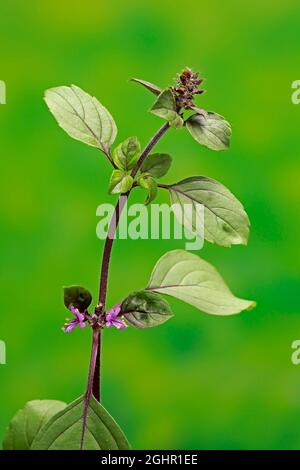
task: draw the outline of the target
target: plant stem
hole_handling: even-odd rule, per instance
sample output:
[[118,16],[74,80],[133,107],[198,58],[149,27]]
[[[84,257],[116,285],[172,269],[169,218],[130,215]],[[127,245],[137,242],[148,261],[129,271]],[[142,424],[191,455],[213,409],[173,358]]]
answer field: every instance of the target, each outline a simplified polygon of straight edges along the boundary
[[149,154],[153,148],[157,143],[170,127],[169,123],[165,123],[157,132],[149,142],[147,146],[146,146],[139,159],[132,171],[131,174],[132,177],[135,177],[137,173],[141,167],[144,161]]
[[100,337],[101,337],[101,331],[97,328],[93,330],[92,349],[89,370],[87,387],[84,398],[84,404],[83,415],[82,417],[83,421],[81,439],[81,445],[80,447],[82,451],[84,442],[84,438],[86,429],[87,414],[89,406],[91,396],[93,388],[93,385],[98,354]]
[[[105,242],[102,261],[100,279],[98,304],[98,308],[100,312],[100,315],[104,315],[107,295],[108,276],[111,254],[113,243],[121,214],[127,202],[130,192],[129,190],[126,194],[120,196],[115,207],[114,213],[111,220],[107,236]],[[134,178],[140,169],[143,163],[153,148],[170,127],[169,123],[165,123],[152,138],[146,146],[130,175]],[[101,402],[101,392],[100,388],[101,384],[101,331],[99,337],[99,344],[94,374],[93,387],[93,394],[98,401]]]

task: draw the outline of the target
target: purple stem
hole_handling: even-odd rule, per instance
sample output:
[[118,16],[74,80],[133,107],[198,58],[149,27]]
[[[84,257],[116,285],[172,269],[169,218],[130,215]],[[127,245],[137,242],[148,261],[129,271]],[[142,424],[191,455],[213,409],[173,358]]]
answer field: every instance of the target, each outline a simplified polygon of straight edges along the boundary
[[[100,316],[104,314],[107,295],[108,276],[112,247],[121,214],[126,204],[130,191],[125,194],[120,196],[117,202],[105,242],[100,277],[99,296],[98,307],[100,311]],[[152,138],[143,151],[138,161],[130,174],[134,178],[140,169],[143,163],[153,148],[170,127],[169,123],[165,123]],[[100,337],[93,383],[93,393],[96,399],[100,402],[101,396],[101,332]]]

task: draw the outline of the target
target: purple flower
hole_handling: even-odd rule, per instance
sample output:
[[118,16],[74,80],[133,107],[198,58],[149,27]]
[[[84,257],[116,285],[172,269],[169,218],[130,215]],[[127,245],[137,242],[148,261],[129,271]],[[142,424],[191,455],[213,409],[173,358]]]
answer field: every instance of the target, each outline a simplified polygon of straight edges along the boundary
[[118,318],[119,313],[120,315],[121,308],[121,304],[118,304],[115,306],[110,310],[106,313],[105,320],[106,327],[109,328],[112,326],[116,327],[118,329],[123,330],[127,328],[127,325],[123,321]]
[[67,322],[64,326],[63,330],[67,333],[71,332],[73,329],[79,325],[81,329],[85,327],[85,322],[84,324],[85,319],[85,315],[81,313],[80,312],[78,309],[72,306],[70,306],[69,309],[75,317]]

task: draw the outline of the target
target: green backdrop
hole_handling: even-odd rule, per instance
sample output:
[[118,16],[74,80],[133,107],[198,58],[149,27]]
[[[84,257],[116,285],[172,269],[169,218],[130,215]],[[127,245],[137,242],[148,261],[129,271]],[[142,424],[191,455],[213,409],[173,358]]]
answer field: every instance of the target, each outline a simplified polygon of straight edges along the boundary
[[[94,94],[111,110],[119,129],[118,142],[130,135],[138,135],[144,146],[162,122],[147,112],[154,97],[138,86],[127,81],[133,75],[166,87],[184,66],[188,65],[204,74],[207,93],[198,99],[198,103],[225,116],[232,123],[233,137],[230,151],[217,153],[201,148],[186,132],[172,131],[160,142],[158,149],[172,153],[175,163],[165,181],[173,182],[191,175],[207,175],[225,183],[244,204],[253,224],[248,247],[224,248],[206,244],[199,254],[218,268],[236,295],[257,300],[257,309],[230,318],[217,318],[203,314],[184,304],[172,301],[176,317],[163,326],[150,330],[104,331],[103,402],[126,432],[134,448],[157,449],[282,449],[300,448],[300,368],[291,363],[291,342],[300,338],[299,273],[299,137],[300,107],[291,103],[291,83],[299,77],[299,30],[300,8],[298,0],[254,0],[245,3],[238,0],[176,1],[65,1],[12,0],[1,3],[1,78],[7,84],[7,104],[0,106],[1,189],[1,292],[0,337],[7,345],[7,365],[0,365],[0,436],[15,411],[29,400],[39,398],[71,400],[82,393],[85,385],[91,337],[88,329],[65,336],[60,329],[67,314],[62,302],[62,285],[83,284],[97,294],[99,266],[103,243],[96,238],[96,207],[102,202],[115,200],[106,194],[110,169],[102,153],[69,138],[57,125],[43,102],[43,91],[49,87],[73,83]],[[184,248],[184,241],[118,241],[115,246],[111,266],[109,304],[116,302],[133,290],[144,286],[157,259],[169,249]]]

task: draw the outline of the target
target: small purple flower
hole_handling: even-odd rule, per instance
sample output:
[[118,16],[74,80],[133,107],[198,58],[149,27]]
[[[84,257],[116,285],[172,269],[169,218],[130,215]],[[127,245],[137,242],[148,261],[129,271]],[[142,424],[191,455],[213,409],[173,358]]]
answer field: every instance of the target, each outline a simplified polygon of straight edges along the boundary
[[115,306],[110,310],[106,313],[105,320],[106,327],[109,328],[112,326],[116,327],[118,329],[123,330],[127,328],[127,325],[123,321],[118,318],[119,313],[120,315],[121,308],[121,304],[118,304]]
[[85,315],[81,313],[80,312],[78,309],[72,306],[70,306],[69,309],[75,317],[71,320],[67,320],[69,321],[64,325],[63,331],[67,333],[71,332],[73,329],[79,325],[81,329],[85,327],[86,326],[84,322],[85,320]]

